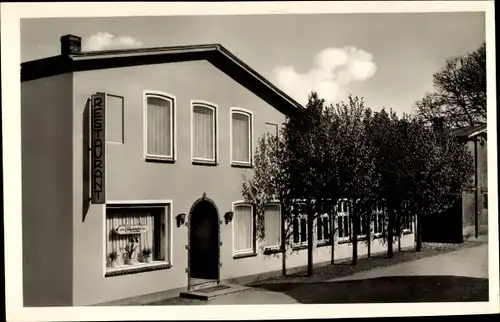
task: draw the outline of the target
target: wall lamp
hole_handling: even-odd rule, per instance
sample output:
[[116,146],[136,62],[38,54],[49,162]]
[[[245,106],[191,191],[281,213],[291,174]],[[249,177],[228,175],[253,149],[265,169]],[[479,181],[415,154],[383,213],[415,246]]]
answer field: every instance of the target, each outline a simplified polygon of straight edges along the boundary
[[185,222],[186,214],[182,213],[176,216],[177,227],[178,227],[182,226]]
[[226,225],[230,222],[232,221],[234,213],[232,212],[234,211],[229,211],[224,214],[224,217]]

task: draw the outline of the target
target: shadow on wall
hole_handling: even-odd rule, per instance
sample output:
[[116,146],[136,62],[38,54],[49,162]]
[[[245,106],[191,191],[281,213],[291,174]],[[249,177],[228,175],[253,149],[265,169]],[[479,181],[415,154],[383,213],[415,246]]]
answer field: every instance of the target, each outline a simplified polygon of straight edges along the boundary
[[344,303],[396,303],[419,302],[449,302],[472,301],[488,301],[488,279],[453,276],[392,276],[369,279],[333,282],[299,283],[267,284],[254,286],[269,291],[283,293],[293,298],[300,303],[309,304]]

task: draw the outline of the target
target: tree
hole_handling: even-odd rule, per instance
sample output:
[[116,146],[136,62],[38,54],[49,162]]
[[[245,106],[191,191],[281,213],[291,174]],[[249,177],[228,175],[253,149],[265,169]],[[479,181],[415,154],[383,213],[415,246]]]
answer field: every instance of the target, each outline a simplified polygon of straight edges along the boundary
[[307,220],[308,276],[312,276],[313,262],[313,225],[316,218],[327,211],[331,211],[331,191],[329,191],[331,180],[329,176],[335,174],[329,170],[334,166],[330,157],[332,152],[327,129],[327,121],[324,102],[316,93],[312,91],[305,109],[288,118],[283,127],[283,155],[284,159],[283,168],[288,177],[289,197],[293,211],[293,218],[292,225],[297,228],[298,216],[305,215]]
[[254,172],[251,178],[243,178],[242,193],[245,199],[254,205],[256,212],[256,234],[258,240],[263,241],[266,239],[265,223],[264,217],[265,213],[264,211],[266,204],[279,200],[281,208],[281,245],[280,250],[282,254],[282,275],[286,276],[286,255],[287,243],[290,239],[291,234],[290,225],[286,225],[287,222],[291,222],[290,216],[291,210],[291,200],[289,199],[288,176],[283,167],[284,146],[282,140],[277,136],[266,134],[257,139],[257,145],[254,157]]
[[307,222],[308,274],[312,276],[313,260],[313,228],[314,220],[320,215],[331,210],[332,189],[336,181],[330,178],[336,174],[332,171],[334,147],[330,142],[329,131],[325,130],[332,124],[327,124],[326,111],[324,107],[324,101],[313,92],[310,96],[306,109],[298,110],[296,114],[286,119],[279,138],[267,136],[259,139],[255,159],[255,164],[253,177],[249,179],[244,178],[242,189],[243,196],[255,205],[257,216],[257,239],[265,239],[265,228],[263,224],[264,208],[265,204],[277,199],[280,201],[282,213],[282,232],[283,274],[286,274],[286,251],[293,242],[293,231],[298,228],[297,222],[300,215],[305,215]]
[[483,45],[473,52],[465,55],[448,59],[440,71],[433,75],[433,83],[436,91],[431,93],[427,93],[421,100],[416,102],[417,114],[429,122],[435,117],[444,117],[446,122],[453,127],[473,126],[478,124],[485,123],[487,114],[486,111],[486,45],[484,42]]
[[372,175],[374,168],[374,163],[371,157],[371,149],[366,135],[365,126],[368,126],[371,118],[371,112],[364,107],[364,103],[362,98],[349,96],[348,103],[341,102],[336,105],[335,111],[338,122],[337,130],[339,139],[336,143],[338,147],[337,154],[338,154],[335,166],[338,168],[338,177],[340,188],[340,193],[346,198],[352,201],[351,213],[352,229],[352,239],[353,248],[352,260],[353,264],[357,264],[357,241],[358,235],[361,235],[362,231],[366,233],[366,225],[361,225],[362,219],[365,212],[367,202],[371,200],[373,188],[372,183]]

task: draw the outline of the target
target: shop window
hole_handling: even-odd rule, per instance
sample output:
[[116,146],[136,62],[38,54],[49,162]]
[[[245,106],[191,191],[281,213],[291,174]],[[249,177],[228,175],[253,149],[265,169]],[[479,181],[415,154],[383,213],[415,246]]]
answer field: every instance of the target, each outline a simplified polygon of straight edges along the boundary
[[145,128],[146,126],[145,150],[147,160],[174,160],[175,128],[175,98],[168,94],[157,92],[145,92]]
[[212,104],[199,102],[192,102],[192,158],[193,162],[209,163],[214,164],[216,163],[216,145],[217,133],[216,110],[216,106]]
[[113,143],[124,144],[124,98],[120,96],[110,94],[106,94],[106,143]]
[[231,131],[230,135],[231,147],[231,164],[236,165],[242,165],[251,166],[252,158],[252,113],[244,110],[232,108],[231,111]]
[[162,204],[160,205],[108,205],[106,211],[106,254],[107,272],[121,270],[127,270],[144,267],[164,264],[171,265],[170,240],[171,223],[170,204]]
[[264,221],[265,243],[265,247],[271,249],[276,249],[281,247],[281,209],[279,204],[269,204],[264,206]]
[[233,210],[234,214],[232,223],[233,225],[233,253],[236,257],[238,255],[255,254],[255,238],[254,219],[254,215],[253,206],[250,204],[243,203],[233,204]]

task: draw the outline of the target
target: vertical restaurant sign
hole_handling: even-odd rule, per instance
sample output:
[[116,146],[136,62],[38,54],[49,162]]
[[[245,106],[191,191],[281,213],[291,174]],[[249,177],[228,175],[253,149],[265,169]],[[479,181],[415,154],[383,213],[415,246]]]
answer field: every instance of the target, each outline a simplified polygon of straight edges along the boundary
[[91,156],[91,201],[95,204],[105,204],[105,150],[106,146],[105,133],[105,93],[97,93],[91,96],[91,105],[92,109],[91,114]]

